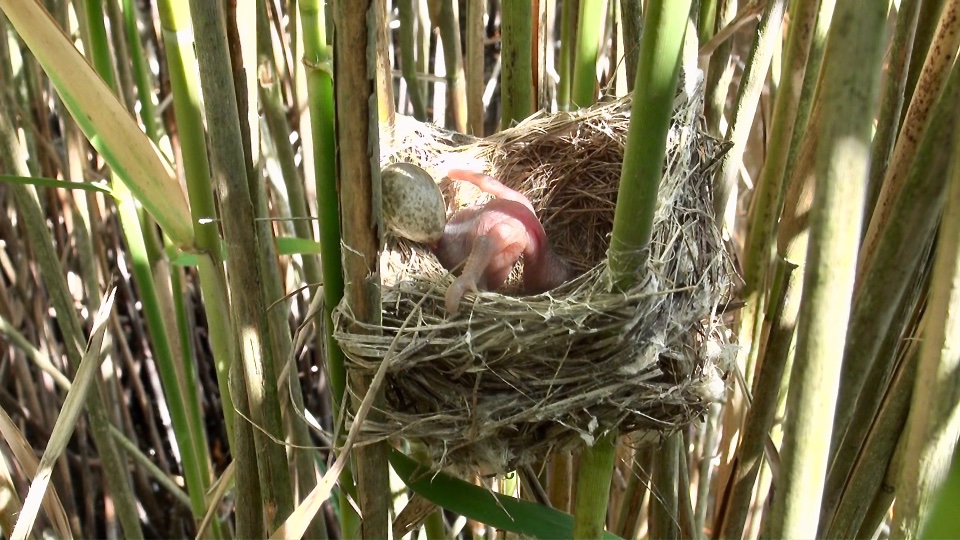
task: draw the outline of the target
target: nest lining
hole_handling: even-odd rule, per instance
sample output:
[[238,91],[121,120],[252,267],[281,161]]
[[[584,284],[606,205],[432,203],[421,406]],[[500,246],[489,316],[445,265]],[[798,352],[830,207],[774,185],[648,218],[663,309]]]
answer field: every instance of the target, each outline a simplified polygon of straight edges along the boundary
[[[651,440],[688,424],[722,396],[726,339],[715,315],[729,299],[733,272],[712,216],[712,178],[723,146],[700,130],[700,91],[680,94],[675,108],[647,266],[637,270],[637,284],[626,292],[613,292],[605,263],[630,112],[629,97],[572,114],[539,115],[487,139],[474,139],[399,116],[392,145],[384,154],[384,162],[409,161],[439,176],[451,155],[480,164],[492,175],[531,198],[555,251],[569,262],[580,276],[547,294],[512,297],[510,284],[518,285],[519,268],[504,291],[467,295],[456,318],[446,316],[443,294],[453,279],[425,247],[389,237],[381,260],[382,325],[373,327],[358,322],[344,303],[335,310],[335,336],[347,356],[348,370],[372,376],[388,356],[386,406],[375,419],[365,418],[361,436],[367,441],[400,437],[420,439],[438,466],[496,474],[543,457],[549,451],[592,441],[613,426]],[[476,189],[458,184],[442,186],[451,210],[478,201]]]

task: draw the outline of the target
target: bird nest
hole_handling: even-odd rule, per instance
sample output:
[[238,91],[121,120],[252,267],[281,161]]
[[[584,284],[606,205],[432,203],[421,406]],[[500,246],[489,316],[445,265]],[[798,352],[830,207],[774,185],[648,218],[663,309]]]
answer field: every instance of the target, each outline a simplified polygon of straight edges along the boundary
[[[702,131],[700,89],[677,95],[667,143],[667,152],[647,264],[636,270],[636,284],[625,291],[613,288],[606,263],[631,107],[629,97],[573,113],[540,114],[491,137],[475,139],[399,116],[390,145],[385,144],[382,162],[414,162],[441,179],[445,166],[467,162],[529,197],[556,252],[569,262],[579,276],[550,292],[533,296],[516,296],[520,273],[516,270],[504,290],[465,296],[459,316],[449,317],[444,307],[444,291],[454,280],[425,246],[387,237],[381,259],[382,325],[372,327],[355,319],[346,303],[338,306],[334,314],[335,336],[346,355],[348,371],[372,377],[386,360],[385,404],[361,426],[362,441],[408,438],[422,442],[437,466],[496,474],[541,459],[549,452],[592,442],[611,428],[638,434],[634,441],[654,441],[689,424],[723,396],[728,341],[718,319],[730,297],[733,271],[712,214],[712,181],[725,146]],[[449,211],[476,202],[479,192],[470,185],[442,185]]]

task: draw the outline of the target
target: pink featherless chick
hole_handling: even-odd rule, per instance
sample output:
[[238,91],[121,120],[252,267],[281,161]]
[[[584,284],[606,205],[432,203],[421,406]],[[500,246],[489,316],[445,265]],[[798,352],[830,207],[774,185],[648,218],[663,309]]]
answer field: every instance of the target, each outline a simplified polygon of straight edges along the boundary
[[445,293],[445,307],[449,314],[457,315],[462,297],[469,291],[495,290],[505,282],[521,254],[524,258],[522,289],[524,293],[534,294],[551,290],[571,278],[571,271],[567,263],[552,250],[543,228],[529,200],[522,194],[509,188],[490,176],[470,171],[456,169],[448,172],[450,180],[471,182],[483,191],[497,197],[485,204],[462,209],[454,213],[448,220],[441,238],[430,247],[444,268],[453,271],[462,264],[462,272]]

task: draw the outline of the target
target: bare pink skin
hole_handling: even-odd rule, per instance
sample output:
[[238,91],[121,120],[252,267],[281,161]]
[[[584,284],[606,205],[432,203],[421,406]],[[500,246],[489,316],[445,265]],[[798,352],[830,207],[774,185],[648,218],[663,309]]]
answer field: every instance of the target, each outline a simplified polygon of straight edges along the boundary
[[463,264],[462,273],[448,289],[445,296],[445,307],[450,315],[458,314],[460,300],[467,291],[494,290],[503,285],[520,256],[524,255],[523,291],[532,294],[550,290],[570,279],[570,268],[552,250],[542,226],[534,213],[532,205],[525,196],[505,186],[494,178],[470,171],[453,170],[447,175],[453,180],[468,181],[496,198],[483,205],[466,208],[453,214],[448,221],[441,239],[430,247],[445,268],[452,270]]

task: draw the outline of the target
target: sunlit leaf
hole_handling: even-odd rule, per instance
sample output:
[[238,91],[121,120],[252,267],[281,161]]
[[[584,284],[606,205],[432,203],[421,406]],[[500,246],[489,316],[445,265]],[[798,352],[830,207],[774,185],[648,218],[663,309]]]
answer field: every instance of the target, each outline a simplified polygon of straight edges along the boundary
[[154,144],[140,129],[136,122],[37,0],[0,0],[0,7],[43,68],[69,112],[94,147],[174,242],[182,246],[190,246],[193,242],[193,228],[186,198],[172,171]]
[[[389,460],[399,477],[415,492],[432,502],[454,512],[496,528],[530,537],[545,539],[571,538],[573,529],[573,517],[567,513],[534,503],[495,493],[441,472],[436,473],[412,459],[395,450],[390,453]],[[620,537],[605,532],[604,539],[614,540]]]

